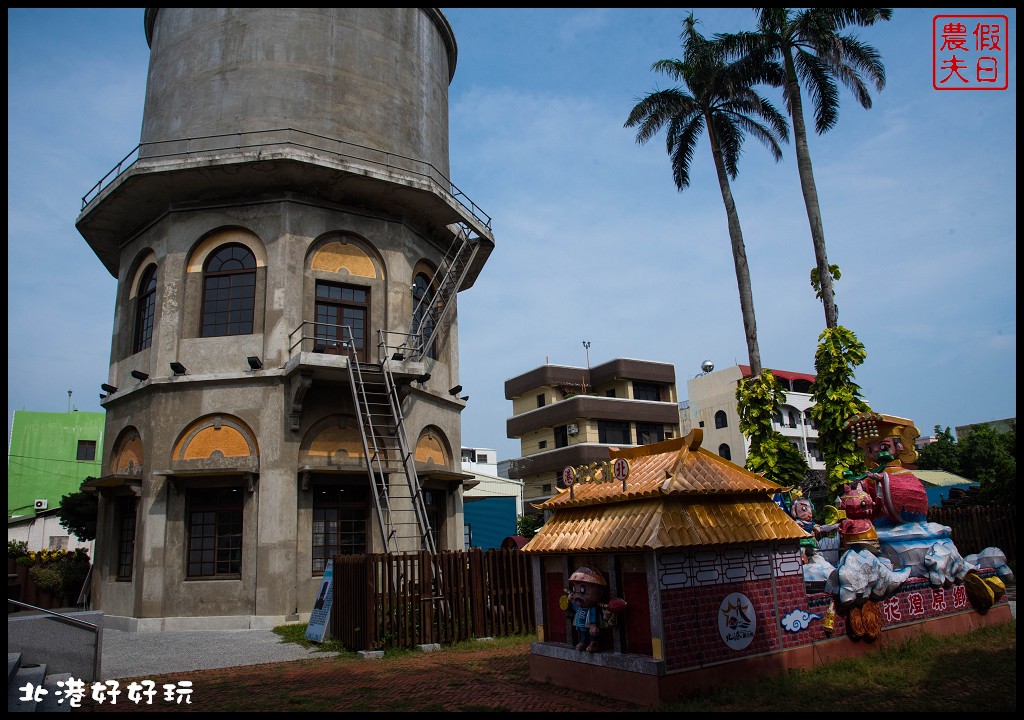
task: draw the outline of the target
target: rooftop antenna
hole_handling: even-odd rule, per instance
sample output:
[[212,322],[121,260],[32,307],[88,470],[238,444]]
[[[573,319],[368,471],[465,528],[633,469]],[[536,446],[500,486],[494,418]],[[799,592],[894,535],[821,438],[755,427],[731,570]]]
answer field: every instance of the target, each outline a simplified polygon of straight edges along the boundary
[[68,395],[68,412],[70,415],[71,411],[71,401],[72,393],[73,393],[72,389],[68,389],[67,393]]

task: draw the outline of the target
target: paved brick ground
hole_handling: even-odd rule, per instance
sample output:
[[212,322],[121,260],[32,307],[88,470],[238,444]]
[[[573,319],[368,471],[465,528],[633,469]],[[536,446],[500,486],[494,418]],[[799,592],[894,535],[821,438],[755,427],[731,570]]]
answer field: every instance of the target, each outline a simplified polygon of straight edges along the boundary
[[[642,710],[638,706],[531,681],[528,672],[528,642],[510,646],[490,647],[483,643],[480,650],[452,652],[418,653],[380,660],[361,660],[334,657],[185,673],[147,678],[156,681],[158,689],[164,684],[188,679],[194,684],[191,705],[167,703],[160,694],[151,705],[130,703],[123,692],[115,706],[86,699],[80,711],[145,711],[473,711],[554,712],[580,711],[601,712]],[[130,680],[120,680],[120,689],[124,692]]]

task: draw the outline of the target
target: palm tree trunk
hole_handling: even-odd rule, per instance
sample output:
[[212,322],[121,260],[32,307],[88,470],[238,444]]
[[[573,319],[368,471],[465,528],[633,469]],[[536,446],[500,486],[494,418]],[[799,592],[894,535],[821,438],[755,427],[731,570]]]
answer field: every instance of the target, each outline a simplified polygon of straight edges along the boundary
[[752,377],[760,377],[762,369],[758,343],[756,323],[749,270],[742,232],[724,162],[714,135],[713,125],[708,118],[708,131],[717,174],[728,219],[728,225],[737,280],[742,315]]
[[809,222],[816,261],[827,328],[837,327],[837,309],[835,305],[833,282],[829,267],[822,221],[807,141],[806,128],[803,117],[800,89],[791,57],[787,52],[785,59],[787,76],[789,77],[789,108],[794,128],[794,138],[799,176]]

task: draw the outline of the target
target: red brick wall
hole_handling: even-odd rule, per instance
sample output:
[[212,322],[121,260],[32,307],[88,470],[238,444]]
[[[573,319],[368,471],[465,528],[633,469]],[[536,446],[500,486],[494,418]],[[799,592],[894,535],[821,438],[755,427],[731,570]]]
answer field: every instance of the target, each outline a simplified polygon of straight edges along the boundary
[[[823,621],[833,596],[825,593],[807,594],[802,575],[782,571],[772,579],[749,579],[727,583],[696,583],[681,587],[661,587],[664,641],[666,662],[669,671],[686,669],[809,644],[826,638]],[[935,589],[923,578],[911,578],[895,595],[879,603],[883,612],[885,628],[969,610],[971,606],[963,586]],[[756,623],[754,638],[744,649],[736,650],[726,644],[719,631],[718,618],[723,600],[732,593],[743,593],[751,603]],[[812,615],[806,628],[792,633],[782,627],[782,619],[795,610],[804,610]],[[846,609],[837,606],[831,638],[846,635]]]
[[[668,671],[724,661],[780,649],[779,624],[773,597],[771,580],[756,580],[662,591],[662,604],[665,634],[665,651]],[[719,615],[722,602],[728,595],[735,592],[742,593],[750,600],[755,621],[755,628],[753,640],[743,650],[735,650],[726,645],[719,632]]]

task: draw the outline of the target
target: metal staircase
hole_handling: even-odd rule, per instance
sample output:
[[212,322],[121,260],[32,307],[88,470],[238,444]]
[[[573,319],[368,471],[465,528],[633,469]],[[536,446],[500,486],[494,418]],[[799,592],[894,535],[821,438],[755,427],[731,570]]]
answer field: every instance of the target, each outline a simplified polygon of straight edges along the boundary
[[[436,550],[415,465],[414,454],[406,437],[400,399],[395,382],[386,359],[381,363],[363,363],[351,352],[348,364],[351,388],[376,509],[384,538],[386,552],[391,553],[399,549],[398,544],[402,537],[419,536],[419,549],[435,554]],[[412,509],[413,520],[402,519],[408,512],[396,511],[393,505],[407,499]],[[401,473],[406,483],[395,483],[390,479]],[[401,532],[404,526],[416,526],[407,528],[408,532]]]
[[414,310],[412,333],[415,359],[422,359],[428,352],[437,337],[451,318],[454,297],[461,287],[479,249],[479,236],[465,223],[461,222],[451,226],[456,232],[456,237],[442,263],[437,274],[442,277],[434,292],[425,294]]

